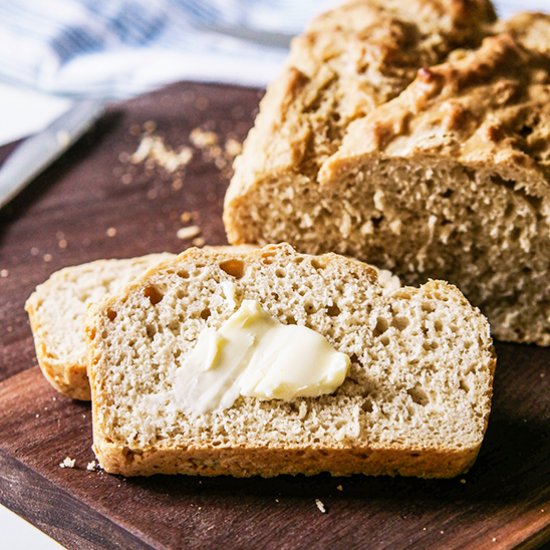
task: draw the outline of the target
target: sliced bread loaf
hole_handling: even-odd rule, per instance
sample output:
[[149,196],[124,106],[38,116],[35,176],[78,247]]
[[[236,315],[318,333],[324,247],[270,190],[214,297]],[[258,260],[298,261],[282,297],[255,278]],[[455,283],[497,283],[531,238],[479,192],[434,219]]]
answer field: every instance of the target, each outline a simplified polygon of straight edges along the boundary
[[418,0],[403,2],[368,0],[351,2],[315,20],[295,43],[284,75],[268,89],[255,124],[235,165],[235,174],[226,197],[224,219],[230,243],[264,243],[288,241],[305,253],[337,252],[350,255],[391,270],[408,284],[417,284],[431,277],[452,281],[489,317],[494,335],[503,340],[550,345],[550,57],[550,15],[524,13],[509,20],[494,22],[489,2]]
[[[89,341],[89,372],[92,396],[94,450],[105,471],[124,475],[183,474],[246,476],[329,472],[337,476],[357,473],[441,477],[451,477],[469,468],[477,456],[488,421],[495,359],[487,321],[454,286],[437,280],[419,287],[385,289],[379,284],[376,270],[361,262],[333,254],[311,256],[295,252],[289,245],[276,245],[237,254],[230,249],[216,250],[190,249],[151,270],[87,315],[86,330]],[[332,394],[315,397],[263,401],[253,397],[240,397],[228,408],[196,413],[179,406],[176,380],[204,329],[219,329],[245,300],[255,300],[280,323],[304,325],[323,335],[335,349],[351,357],[351,369],[343,384]]]
[[89,304],[97,304],[110,293],[120,290],[132,280],[149,268],[174,255],[163,253],[128,259],[100,260],[80,265],[65,268],[52,274],[49,279],[37,287],[24,305],[29,317],[38,361],[43,374],[56,390],[74,399],[90,400],[90,391],[86,372],[87,356],[84,329],[84,315]]

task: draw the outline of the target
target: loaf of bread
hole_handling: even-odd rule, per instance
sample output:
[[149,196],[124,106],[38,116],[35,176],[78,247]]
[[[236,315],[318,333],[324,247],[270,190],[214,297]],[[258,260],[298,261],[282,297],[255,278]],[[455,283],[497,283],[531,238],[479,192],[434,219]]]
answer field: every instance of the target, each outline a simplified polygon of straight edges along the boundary
[[[106,472],[128,475],[174,474],[247,476],[329,472],[337,476],[357,473],[449,478],[468,469],[476,458],[486,427],[490,409],[495,360],[488,323],[478,309],[471,306],[457,288],[442,281],[431,281],[420,287],[386,288],[379,284],[376,270],[361,262],[333,254],[314,256],[296,253],[289,245],[276,245],[237,254],[230,249],[217,250],[191,249],[158,265],[87,315],[86,328],[89,341],[89,371],[92,399],[94,451]],[[348,355],[352,364],[345,382],[332,394],[283,400],[240,396],[231,407],[196,414],[178,406],[176,379],[204,329],[218,329],[245,300],[255,300],[280,323],[304,325],[323,335],[335,349]],[[228,283],[233,291],[227,296]]]
[[317,18],[293,44],[290,58],[281,78],[268,89],[255,124],[246,141],[225,201],[224,220],[230,243],[270,243],[287,241],[305,253],[340,252],[394,271],[406,284],[417,284],[431,277],[451,281],[487,315],[497,339],[550,345],[550,63],[550,15],[522,14],[505,21],[496,21],[490,3],[484,0],[357,0]]
[[48,280],[37,287],[24,305],[29,316],[38,362],[45,377],[56,390],[74,399],[90,400],[90,391],[86,372],[87,356],[84,329],[84,315],[89,304],[97,304],[109,294],[120,290],[133,279],[149,268],[172,255],[164,253],[129,259],[101,260],[65,268],[52,274]]

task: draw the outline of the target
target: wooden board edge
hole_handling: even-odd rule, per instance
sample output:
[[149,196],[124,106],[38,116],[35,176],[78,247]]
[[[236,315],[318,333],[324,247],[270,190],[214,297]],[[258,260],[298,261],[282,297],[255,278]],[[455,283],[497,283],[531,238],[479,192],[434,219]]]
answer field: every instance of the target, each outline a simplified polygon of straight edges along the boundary
[[67,548],[76,548],[84,550],[97,550],[107,548],[120,548],[132,550],[141,550],[153,548],[133,534],[111,521],[28,467],[20,461],[8,455],[5,451],[0,449],[0,503],[25,519]]

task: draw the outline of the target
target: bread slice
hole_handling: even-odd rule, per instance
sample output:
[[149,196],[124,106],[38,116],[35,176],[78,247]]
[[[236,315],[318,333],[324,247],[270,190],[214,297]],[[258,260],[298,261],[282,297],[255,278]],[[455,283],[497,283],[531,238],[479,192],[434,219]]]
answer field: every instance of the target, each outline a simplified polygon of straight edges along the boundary
[[[333,254],[314,256],[296,253],[289,245],[274,245],[237,255],[228,249],[222,251],[191,249],[147,272],[118,295],[110,297],[86,319],[89,342],[89,369],[92,397],[94,452],[105,471],[124,475],[181,474],[249,476],[329,472],[335,476],[357,473],[450,478],[468,469],[476,459],[489,417],[495,359],[487,321],[453,285],[433,280],[420,287],[385,289],[378,283],[376,270],[361,262]],[[334,394],[288,401],[240,397],[230,408],[199,414],[187,413],[171,395],[176,373],[206,327],[217,329],[245,299],[257,300],[270,315],[284,324],[302,324],[322,334],[337,350],[348,354],[352,362],[349,376]],[[223,293],[228,281],[234,285],[234,296],[228,301]]]
[[48,280],[38,286],[26,302],[25,308],[29,316],[38,362],[45,377],[56,390],[74,399],[90,400],[90,391],[86,372],[87,354],[84,330],[84,316],[88,305],[98,303],[109,294],[120,290],[132,280],[154,265],[173,256],[167,253],[162,253],[127,259],[100,260],[80,265],[65,268],[52,274]]
[[288,241],[303,252],[318,253],[332,251],[356,257],[394,271],[406,284],[418,284],[430,277],[452,281],[487,315],[497,339],[550,345],[550,68],[550,15],[521,14],[507,21],[493,22],[489,2],[418,0],[403,2],[367,0],[345,5],[317,19],[293,45],[289,63],[282,77],[269,88],[235,169],[225,203],[224,219],[230,243],[267,243]]

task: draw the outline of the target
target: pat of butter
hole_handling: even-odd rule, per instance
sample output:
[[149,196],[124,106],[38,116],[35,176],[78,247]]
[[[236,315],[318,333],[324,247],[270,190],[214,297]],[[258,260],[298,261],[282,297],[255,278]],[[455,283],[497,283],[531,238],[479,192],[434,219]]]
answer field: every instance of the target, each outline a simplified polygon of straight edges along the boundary
[[174,387],[174,397],[185,409],[198,414],[217,409],[230,407],[240,395],[266,400],[271,399],[291,400],[298,397],[313,397],[334,392],[343,382],[349,371],[350,359],[346,354],[336,351],[322,335],[306,327],[297,325],[284,325],[271,317],[255,300],[244,300],[241,306],[218,330],[206,329],[200,335],[194,348],[177,372]]

